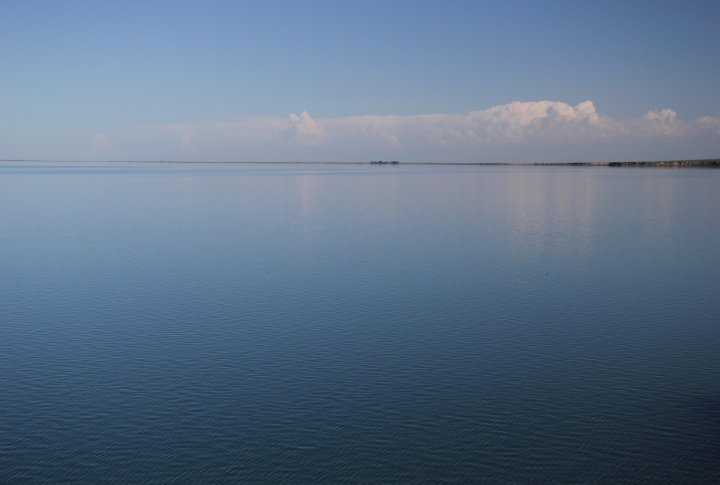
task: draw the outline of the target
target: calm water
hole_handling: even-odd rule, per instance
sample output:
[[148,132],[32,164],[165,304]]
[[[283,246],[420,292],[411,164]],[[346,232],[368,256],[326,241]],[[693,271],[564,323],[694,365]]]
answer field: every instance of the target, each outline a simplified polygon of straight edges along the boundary
[[455,481],[462,482],[718,482],[720,474],[720,171],[698,169],[506,168],[250,165],[12,164],[0,164],[0,481],[234,481],[306,483]]

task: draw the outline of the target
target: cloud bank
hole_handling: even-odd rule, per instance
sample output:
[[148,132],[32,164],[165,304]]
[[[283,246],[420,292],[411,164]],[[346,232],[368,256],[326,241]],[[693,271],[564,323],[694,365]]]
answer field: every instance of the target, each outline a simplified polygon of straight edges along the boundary
[[[583,146],[601,148],[597,153],[605,153],[610,146],[631,148],[628,154],[658,144],[666,146],[677,145],[699,139],[712,150],[720,150],[720,117],[705,116],[695,120],[681,120],[672,109],[652,110],[639,117],[621,120],[601,115],[590,100],[573,105],[560,101],[544,101],[514,102],[464,114],[379,115],[315,118],[305,111],[283,117],[244,117],[231,120],[153,125],[142,128],[145,136],[159,140],[172,147],[172,154],[189,159],[268,159],[363,160],[387,157],[418,160],[439,159],[450,161],[492,161],[502,154],[524,159],[556,158],[563,148]],[[687,157],[697,156],[688,152]]]

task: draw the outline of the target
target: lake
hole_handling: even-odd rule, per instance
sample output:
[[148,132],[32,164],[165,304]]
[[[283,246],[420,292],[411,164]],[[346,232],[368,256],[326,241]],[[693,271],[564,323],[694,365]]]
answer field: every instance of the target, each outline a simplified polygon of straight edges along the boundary
[[720,470],[720,170],[696,169],[340,165],[0,162],[0,323],[0,481],[337,483],[344,482],[719,482]]

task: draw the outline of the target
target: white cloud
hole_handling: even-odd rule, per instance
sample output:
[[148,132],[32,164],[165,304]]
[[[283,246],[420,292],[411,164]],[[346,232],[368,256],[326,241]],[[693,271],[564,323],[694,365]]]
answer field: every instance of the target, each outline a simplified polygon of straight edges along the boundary
[[611,120],[600,118],[592,102],[586,101],[575,106],[556,101],[536,101],[534,102],[516,102],[470,113],[470,117],[474,120],[474,132],[482,136],[481,140],[487,143],[521,143],[542,140],[550,142],[598,136],[606,136],[616,128]]
[[[417,153],[431,152],[452,159],[453,152],[476,153],[493,148],[506,150],[541,146],[554,153],[561,147],[585,144],[650,144],[670,140],[691,139],[695,137],[711,137],[711,144],[720,144],[720,118],[707,116],[691,121],[682,121],[672,109],[652,110],[639,117],[621,120],[601,115],[590,100],[573,105],[560,101],[543,100],[523,102],[518,101],[464,114],[373,115],[315,118],[305,111],[285,117],[244,117],[231,120],[155,125],[144,129],[146,136],[175,140],[176,147],[212,158],[246,159],[250,157],[268,159],[335,159],[341,154],[349,154],[344,158],[362,160],[373,157],[372,153],[384,154],[395,153],[399,156],[417,158]],[[228,157],[219,153],[232,153]]]
[[695,124],[702,129],[713,131],[716,135],[720,135],[720,118],[708,116],[704,116],[695,120]]
[[672,137],[685,135],[691,128],[689,124],[679,121],[675,112],[670,109],[660,109],[662,110],[651,111],[647,112],[641,119],[632,121],[629,125],[637,134],[649,136],[670,136]]
[[289,120],[296,139],[300,142],[305,144],[316,145],[321,143],[326,133],[324,128],[319,125],[305,110],[299,116],[293,113],[289,115]]

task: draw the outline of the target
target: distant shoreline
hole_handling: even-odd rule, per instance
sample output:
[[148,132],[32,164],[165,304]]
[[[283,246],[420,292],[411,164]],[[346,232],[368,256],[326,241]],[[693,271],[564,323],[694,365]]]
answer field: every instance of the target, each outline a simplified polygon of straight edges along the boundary
[[720,159],[700,159],[698,160],[677,160],[655,161],[627,161],[605,162],[490,162],[484,163],[464,162],[368,162],[372,164],[391,165],[449,165],[472,166],[519,166],[542,167],[628,167],[632,168],[637,167],[660,168],[720,168]]
[[720,159],[673,160],[651,161],[625,161],[603,162],[409,162],[393,161],[342,162],[302,161],[226,161],[174,160],[96,160],[92,161],[19,159],[0,159],[0,163],[15,162],[56,163],[140,163],[193,164],[271,164],[276,165],[283,164],[306,165],[367,165],[396,166],[402,165],[423,166],[475,166],[480,167],[484,166],[527,167],[609,167],[614,168],[618,167],[635,168],[720,168]]

